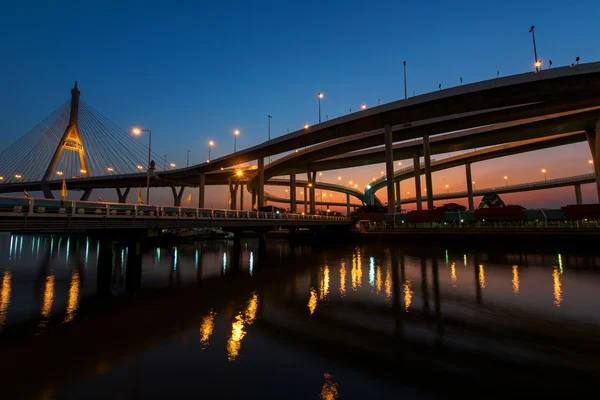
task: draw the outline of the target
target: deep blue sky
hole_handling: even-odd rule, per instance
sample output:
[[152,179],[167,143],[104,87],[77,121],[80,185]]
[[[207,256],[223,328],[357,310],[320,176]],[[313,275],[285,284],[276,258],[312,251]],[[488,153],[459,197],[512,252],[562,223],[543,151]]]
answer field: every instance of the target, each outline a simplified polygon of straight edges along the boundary
[[183,166],[190,147],[194,164],[206,159],[206,140],[216,140],[213,157],[230,152],[233,146],[232,129],[240,128],[239,149],[267,139],[267,114],[273,115],[271,134],[275,136],[317,121],[317,91],[326,93],[322,103],[322,118],[339,116],[359,108],[362,101],[371,106],[403,97],[402,60],[408,61],[408,95],[456,85],[462,76],[465,83],[487,79],[531,70],[534,61],[529,26],[535,24],[539,59],[552,59],[554,66],[571,64],[577,55],[585,62],[600,60],[599,3],[552,1],[453,1],[406,2],[397,1],[209,2],[147,1],[3,2],[0,8],[0,151],[67,100],[74,80],[79,80],[83,100],[124,129],[138,124],[153,129],[154,150]]

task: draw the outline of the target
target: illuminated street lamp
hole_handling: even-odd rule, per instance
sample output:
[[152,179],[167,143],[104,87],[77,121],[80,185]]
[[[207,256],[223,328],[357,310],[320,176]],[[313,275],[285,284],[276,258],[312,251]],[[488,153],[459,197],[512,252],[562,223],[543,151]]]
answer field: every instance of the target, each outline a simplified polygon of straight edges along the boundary
[[594,164],[594,163],[593,159],[589,159],[591,160],[588,160],[588,164],[590,164],[592,168],[593,173],[595,173]]
[[240,132],[237,128],[233,133],[234,133],[234,154],[236,151],[236,144],[237,136],[239,136]]
[[170,163],[170,167],[173,168],[177,167],[176,166],[176,164],[174,163]]
[[0,181],[4,180],[3,176],[0,176]]
[[474,181],[472,181],[473,189],[474,190],[475,190],[475,186],[476,182]]
[[137,168],[138,170],[142,170],[143,168],[143,166],[142,165],[138,165]]
[[340,176],[338,176],[337,181],[338,179],[338,184],[341,183],[342,177]]
[[309,127],[309,124],[307,123],[304,124],[304,128],[306,131]]
[[361,109],[364,110],[367,108],[366,104],[364,103],[361,104]]
[[398,166],[402,166],[402,162],[398,162]]
[[508,185],[508,176],[504,176],[505,184],[506,188]]
[[445,186],[447,190],[448,195],[449,193],[449,186],[447,183]]
[[21,179],[22,177],[22,175],[18,174],[16,174],[15,177],[17,179]]
[[134,135],[140,136],[143,132],[148,132],[149,134],[148,149],[148,154],[147,175],[147,183],[146,200],[146,204],[150,204],[150,178],[151,156],[151,130],[147,129],[133,128],[132,131]]
[[58,171],[55,173],[59,176],[62,176],[63,174],[63,172],[62,171]]
[[85,174],[87,173],[87,170],[85,169],[80,169],[80,173]]
[[535,26],[531,26],[529,32],[532,33],[533,46],[534,52],[534,63],[536,70],[536,72],[539,72],[539,68],[541,67],[541,62],[538,60],[537,53],[535,38],[534,32]]
[[321,100],[324,96],[323,93],[319,92],[318,95],[318,111],[319,123],[321,123]]
[[546,169],[542,169],[541,171],[544,175],[544,181],[547,181],[547,171]]
[[211,158],[211,149],[214,145],[214,141],[210,140],[208,143],[208,158],[207,162],[210,162]]

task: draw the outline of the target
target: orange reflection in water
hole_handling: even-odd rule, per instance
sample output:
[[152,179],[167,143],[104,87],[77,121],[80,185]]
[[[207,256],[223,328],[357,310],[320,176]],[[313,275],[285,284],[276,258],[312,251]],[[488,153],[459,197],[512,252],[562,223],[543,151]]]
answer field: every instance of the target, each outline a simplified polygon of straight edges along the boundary
[[323,270],[323,276],[320,289],[320,299],[322,300],[326,298],[329,293],[330,279],[330,271],[328,265],[325,265],[324,269]]
[[346,293],[346,272],[345,261],[343,260],[341,261],[340,270],[340,288],[339,288],[341,296],[344,297]]
[[310,315],[313,315],[317,305],[317,294],[314,288],[311,288],[310,291],[310,295],[308,303],[308,307],[309,309]]
[[232,361],[236,359],[239,353],[242,339],[246,335],[245,326],[250,325],[255,321],[258,308],[258,294],[254,292],[244,312],[240,312],[235,318],[235,320],[232,324],[232,332],[227,344],[228,360]]
[[478,274],[479,284],[482,289],[486,287],[486,284],[484,267],[483,265],[479,265]]
[[563,300],[562,285],[561,276],[558,270],[558,269],[555,268],[552,273],[553,278],[554,300],[554,304],[559,308]]
[[450,268],[452,285],[453,287],[457,287],[456,283],[457,283],[456,265],[453,261]]
[[322,387],[320,395],[320,400],[338,400],[339,396],[338,384],[333,381],[333,376],[327,373],[324,374],[325,382]]
[[519,292],[520,288],[520,284],[518,267],[517,265],[513,265],[512,270],[513,277],[512,281],[513,287],[513,292],[516,296]]
[[357,249],[356,253],[353,253],[352,266],[351,273],[352,287],[355,292],[362,284],[362,268],[361,253]]
[[382,267],[378,266],[376,268],[376,280],[375,278],[376,292],[378,293],[381,291],[383,282],[382,279],[382,275],[381,268]]
[[64,321],[66,323],[72,321],[75,317],[76,312],[78,307],[79,300],[80,284],[80,279],[79,270],[73,270],[72,278],[69,290],[69,294],[67,306],[67,314]]
[[48,318],[50,316],[54,297],[55,276],[51,275],[46,277],[46,281],[44,293],[43,297],[43,301],[41,313],[44,318]]
[[408,312],[412,302],[412,298],[414,293],[411,288],[411,283],[410,278],[407,277],[405,282],[403,285],[404,295],[405,311]]
[[216,313],[211,310],[208,315],[204,317],[201,323],[200,330],[200,343],[204,345],[209,345],[209,339],[213,332],[214,326],[214,321]]
[[9,270],[5,270],[3,275],[2,284],[0,292],[0,328],[4,323],[6,319],[7,311],[10,301],[11,295],[11,278],[12,276]]
[[390,300],[392,296],[392,290],[391,273],[391,269],[389,265],[386,269],[385,287],[386,297],[387,300]]

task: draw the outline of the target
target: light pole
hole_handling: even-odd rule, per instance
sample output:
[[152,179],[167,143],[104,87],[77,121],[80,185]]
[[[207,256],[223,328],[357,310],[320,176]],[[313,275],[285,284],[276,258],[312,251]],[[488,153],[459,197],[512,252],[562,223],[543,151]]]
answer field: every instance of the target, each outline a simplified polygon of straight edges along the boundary
[[366,104],[364,103],[361,104],[361,109],[364,110],[367,108]]
[[476,185],[475,187],[476,182],[474,181],[472,181],[473,189],[474,192],[476,189]]
[[[271,122],[272,116],[270,115],[268,115],[268,141],[270,141]],[[269,156],[269,163],[271,163],[271,156]]]
[[595,173],[594,164],[594,163],[593,159],[589,159],[591,160],[588,160],[588,163],[591,165],[593,173]]
[[447,183],[445,186],[447,190],[448,195],[449,193],[449,186]]
[[541,171],[544,175],[544,181],[547,181],[547,171],[546,169],[542,169]]
[[504,176],[505,184],[506,188],[508,185],[508,176]]
[[186,167],[189,167],[189,162],[190,150],[187,150],[187,160]]
[[143,129],[135,128],[131,131],[136,135],[140,135],[144,132],[148,132],[149,134],[148,149],[148,155],[147,178],[147,183],[146,200],[146,204],[150,204],[150,179],[151,157],[151,136],[152,138],[151,130],[147,129]]
[[210,162],[211,160],[211,149],[214,145],[214,142],[211,140],[209,140],[208,145],[208,158],[207,162]]
[[404,71],[404,87],[405,101],[407,98],[407,91],[406,74],[406,61],[403,61]]
[[234,154],[236,151],[236,143],[237,137],[240,133],[241,132],[237,129],[233,131],[234,135]]
[[318,115],[319,119],[319,123],[321,123],[321,100],[324,96],[323,93],[319,92],[318,95],[318,110],[319,114]]
[[534,31],[535,27],[533,26],[532,25],[529,31],[531,33],[532,33],[533,46],[534,52],[534,59],[535,57],[534,63],[536,71],[537,72],[539,72],[539,67],[541,63],[539,63],[537,55],[537,51],[536,46]]

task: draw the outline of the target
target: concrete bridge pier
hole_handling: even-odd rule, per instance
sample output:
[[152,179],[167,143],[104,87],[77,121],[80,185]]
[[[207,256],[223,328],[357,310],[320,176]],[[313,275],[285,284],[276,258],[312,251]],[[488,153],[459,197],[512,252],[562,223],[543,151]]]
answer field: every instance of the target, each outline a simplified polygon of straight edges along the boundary
[[82,195],[80,199],[82,201],[88,201],[93,189],[91,188],[87,189],[85,189],[83,194]]
[[257,210],[257,191],[256,189],[252,189],[251,196],[251,201],[252,203],[251,210]]
[[235,181],[230,178],[229,181],[228,185],[229,191],[229,210],[236,210],[237,198],[237,191],[239,187],[239,181],[235,180]]
[[309,213],[314,215],[316,212],[315,190],[316,178],[316,172],[308,172],[307,175],[308,175],[309,187],[307,187],[307,191],[309,191],[310,195],[310,206]]
[[346,203],[347,215],[351,214],[350,213],[350,195],[348,192],[346,195]]
[[413,166],[414,172],[415,190],[417,210],[422,210],[422,192],[421,188],[420,167],[419,152],[413,152]]
[[580,184],[576,184],[575,186],[574,184],[575,191],[576,203],[577,205],[581,205],[582,203],[582,197],[581,186]]
[[96,281],[97,291],[97,295],[101,297],[110,295],[110,291],[112,276],[113,246],[111,239],[103,238],[99,240],[99,250],[97,266],[97,277]]
[[296,196],[296,175],[295,171],[292,170],[291,174],[290,175],[290,212],[293,213],[297,213]]
[[118,198],[118,202],[121,203],[126,203],[127,201],[127,197],[130,191],[131,187],[127,187],[124,192],[121,192],[120,188],[116,188]]
[[395,213],[395,202],[394,185],[393,144],[392,129],[390,124],[386,124],[384,127],[385,133],[385,146],[386,168],[386,182],[388,202],[388,213]]
[[133,292],[137,290],[141,287],[142,265],[141,243],[138,241],[131,243],[128,247],[127,258],[126,271],[126,275],[125,279],[126,283],[126,292]]
[[427,200],[428,210],[434,210],[433,199],[432,176],[431,165],[430,152],[429,135],[424,133],[423,138],[423,149],[425,169],[426,180]]
[[206,178],[204,172],[199,175],[198,197],[198,208],[204,208],[205,206],[205,190]]
[[472,182],[471,166],[470,162],[465,164],[466,174],[467,185],[468,197],[468,201],[469,211],[473,211],[474,209],[473,189]]
[[398,179],[395,183],[395,190],[396,208],[399,209],[401,212],[401,193],[400,182]]
[[258,208],[263,206],[265,205],[264,186],[264,157],[259,157],[257,161],[258,161]]
[[181,200],[183,195],[184,189],[185,191],[185,186],[182,186],[178,193],[178,191],[177,190],[175,186],[171,186],[172,191],[174,199],[174,206],[178,207],[181,206]]
[[243,204],[244,196],[244,189],[243,191],[244,184],[242,183],[240,183],[240,206],[239,210],[243,211],[244,207],[244,202]]

